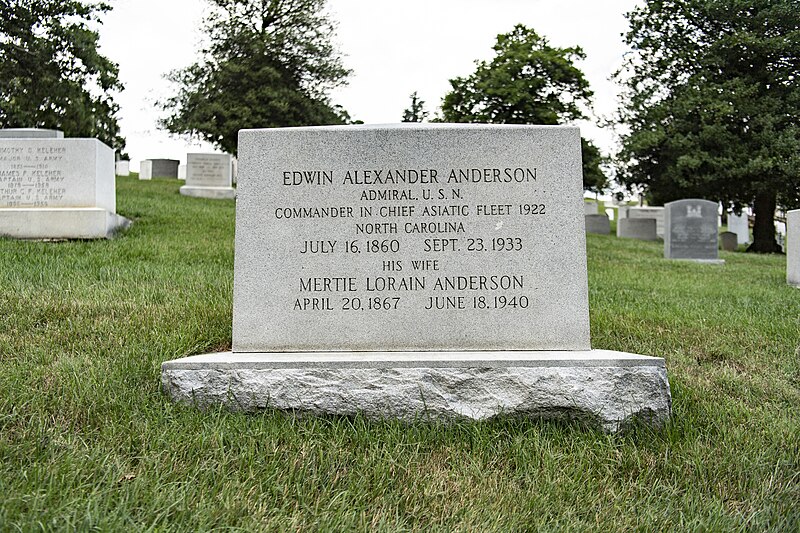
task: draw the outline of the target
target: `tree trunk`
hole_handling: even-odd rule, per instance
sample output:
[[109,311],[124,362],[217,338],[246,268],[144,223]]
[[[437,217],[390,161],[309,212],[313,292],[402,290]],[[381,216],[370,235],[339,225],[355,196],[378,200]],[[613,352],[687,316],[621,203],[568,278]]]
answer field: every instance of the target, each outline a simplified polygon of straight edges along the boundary
[[782,251],[775,238],[775,233],[774,218],[776,206],[776,196],[775,192],[761,192],[756,195],[754,205],[754,213],[755,217],[753,229],[753,241],[747,249],[746,252],[767,253],[781,253]]

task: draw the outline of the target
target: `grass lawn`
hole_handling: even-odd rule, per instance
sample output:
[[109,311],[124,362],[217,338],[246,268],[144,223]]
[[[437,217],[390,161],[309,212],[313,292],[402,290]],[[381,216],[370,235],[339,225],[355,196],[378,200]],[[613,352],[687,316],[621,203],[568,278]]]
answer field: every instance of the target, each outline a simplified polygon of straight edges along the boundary
[[660,244],[588,235],[588,254],[593,347],[665,356],[675,407],[671,422],[658,433],[641,428],[615,437],[576,424],[510,419],[448,425],[372,422],[357,418],[294,418],[273,412],[248,416],[219,410],[204,413],[171,403],[160,390],[160,364],[167,359],[230,348],[232,298],[234,202],[181,197],[177,181],[118,178],[118,212],[136,220],[132,228],[114,241],[45,243],[0,240],[0,530],[282,530],[488,531],[541,530],[619,531],[742,530],[800,531],[800,291],[785,284],[785,257],[723,253],[724,267],[664,261]]

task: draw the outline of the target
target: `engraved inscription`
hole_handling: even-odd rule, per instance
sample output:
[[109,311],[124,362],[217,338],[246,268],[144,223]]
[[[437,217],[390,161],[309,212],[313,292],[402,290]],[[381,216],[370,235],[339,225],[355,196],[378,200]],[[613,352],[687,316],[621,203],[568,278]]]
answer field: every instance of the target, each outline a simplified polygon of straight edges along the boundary
[[66,193],[64,164],[68,154],[66,147],[26,147],[18,144],[17,146],[0,146],[0,208],[43,207],[49,207],[63,200]]

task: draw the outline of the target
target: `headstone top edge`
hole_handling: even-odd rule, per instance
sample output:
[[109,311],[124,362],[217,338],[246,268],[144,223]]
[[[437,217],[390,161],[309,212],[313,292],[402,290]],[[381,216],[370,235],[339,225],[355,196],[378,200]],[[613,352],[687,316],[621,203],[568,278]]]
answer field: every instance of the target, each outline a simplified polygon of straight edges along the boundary
[[481,130],[494,131],[502,129],[510,131],[517,130],[526,131],[541,130],[580,131],[579,127],[575,126],[553,125],[534,125],[500,124],[452,123],[386,123],[382,124],[364,124],[342,125],[309,126],[274,128],[256,128],[239,130],[239,135],[269,132],[311,132],[334,131],[380,131],[387,130],[392,131],[429,130]]

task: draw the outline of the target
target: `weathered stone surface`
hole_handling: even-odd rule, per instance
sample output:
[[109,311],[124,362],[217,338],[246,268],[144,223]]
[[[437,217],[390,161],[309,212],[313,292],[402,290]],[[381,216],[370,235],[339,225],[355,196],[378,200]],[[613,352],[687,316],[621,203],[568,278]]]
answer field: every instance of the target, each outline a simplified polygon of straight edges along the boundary
[[610,221],[608,216],[603,214],[594,214],[585,216],[586,233],[607,235],[610,234]]
[[795,286],[800,288],[800,210],[792,210],[787,213],[787,237],[786,244],[787,266],[787,281],[790,285]]
[[736,233],[725,231],[727,232],[722,232],[719,236],[720,244],[721,248],[726,251],[736,251],[738,247],[738,238]]
[[180,165],[180,161],[171,159],[151,159],[151,177],[156,178],[171,178],[178,179],[178,169]]
[[59,139],[64,138],[63,131],[51,129],[27,128],[6,128],[4,129],[0,129],[0,139]]
[[[234,352],[301,350],[373,350],[590,349],[580,130],[568,127],[465,125],[440,125],[286,128],[241,131],[239,138],[240,179],[237,198],[233,336]],[[386,234],[369,233],[371,227],[393,225]],[[385,178],[392,172],[392,183],[379,182],[378,173]],[[357,252],[347,252],[351,241],[359,247]],[[369,307],[377,296],[381,309]],[[386,191],[397,194],[387,200]]]
[[191,153],[187,155],[186,176],[186,185],[180,188],[180,193],[187,196],[215,199],[230,199],[235,198],[236,194],[235,190],[232,186],[232,166],[230,154],[197,153]]
[[656,220],[651,218],[620,218],[617,222],[617,236],[621,238],[627,238],[640,240],[653,241],[660,240],[656,232],[657,224]]
[[96,139],[60,138],[0,139],[0,235],[14,238],[40,239],[107,238],[126,225],[130,222],[116,214],[114,151]]
[[609,351],[595,350],[584,352],[461,352],[441,354],[423,352],[355,354],[324,353],[308,354],[210,354],[165,362],[162,367],[162,387],[174,400],[204,407],[222,403],[235,410],[253,411],[266,408],[321,414],[352,415],[359,413],[371,418],[397,417],[404,420],[461,418],[482,420],[502,415],[581,418],[598,424],[607,431],[616,432],[637,417],[655,426],[663,424],[670,415],[671,398],[663,359]]
[[670,259],[680,259],[697,260],[709,262],[718,262],[718,204],[709,200],[697,199],[686,199],[667,203],[665,209],[664,257]]

